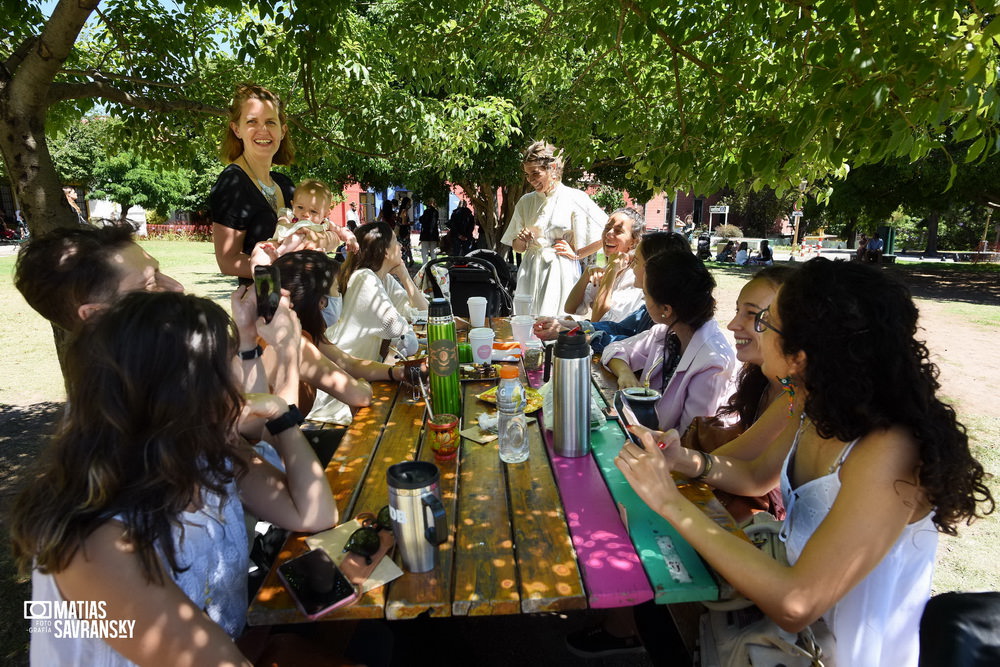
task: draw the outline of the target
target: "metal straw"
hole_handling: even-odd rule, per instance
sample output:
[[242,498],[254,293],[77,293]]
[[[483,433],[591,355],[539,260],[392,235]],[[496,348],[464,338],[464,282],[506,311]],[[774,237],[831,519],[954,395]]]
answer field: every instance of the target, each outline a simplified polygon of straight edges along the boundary
[[431,408],[431,403],[421,377],[418,374],[418,381],[420,389],[421,394],[425,402],[425,408],[427,413],[430,420],[434,420],[434,414]]

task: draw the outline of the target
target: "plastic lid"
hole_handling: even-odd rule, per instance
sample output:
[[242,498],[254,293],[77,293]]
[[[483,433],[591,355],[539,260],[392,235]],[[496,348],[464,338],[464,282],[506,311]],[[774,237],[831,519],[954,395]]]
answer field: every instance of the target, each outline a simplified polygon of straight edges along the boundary
[[519,377],[519,369],[514,365],[501,365],[499,372],[499,376],[503,379],[515,379]]
[[444,298],[432,298],[429,303],[428,312],[428,317],[444,317],[453,315],[450,302]]

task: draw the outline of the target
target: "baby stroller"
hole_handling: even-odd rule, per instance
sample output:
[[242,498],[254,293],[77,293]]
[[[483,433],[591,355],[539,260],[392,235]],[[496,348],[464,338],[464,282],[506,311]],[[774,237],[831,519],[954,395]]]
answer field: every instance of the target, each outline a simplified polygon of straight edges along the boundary
[[[445,296],[431,268],[435,266],[441,266],[447,269],[451,304],[454,315],[461,317],[469,317],[467,299],[473,296],[481,296],[487,299],[486,317],[510,316],[512,309],[512,300],[511,293],[499,276],[496,268],[488,256],[471,256],[465,257],[439,257],[425,264],[422,271],[430,282],[431,288],[435,297]],[[485,253],[491,251],[479,251]],[[507,273],[509,279],[509,269]]]
[[699,236],[697,243],[696,256],[703,261],[711,258],[711,240],[709,234],[704,233]]

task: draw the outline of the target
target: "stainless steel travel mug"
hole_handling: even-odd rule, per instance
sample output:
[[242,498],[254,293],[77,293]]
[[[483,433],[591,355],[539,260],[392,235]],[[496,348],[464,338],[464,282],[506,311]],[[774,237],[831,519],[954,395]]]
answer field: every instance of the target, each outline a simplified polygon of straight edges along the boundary
[[448,526],[445,511],[440,499],[438,468],[430,462],[418,461],[407,461],[390,466],[387,472],[390,511],[396,543],[399,547],[405,569],[410,572],[421,573],[433,569],[438,546],[447,540]]

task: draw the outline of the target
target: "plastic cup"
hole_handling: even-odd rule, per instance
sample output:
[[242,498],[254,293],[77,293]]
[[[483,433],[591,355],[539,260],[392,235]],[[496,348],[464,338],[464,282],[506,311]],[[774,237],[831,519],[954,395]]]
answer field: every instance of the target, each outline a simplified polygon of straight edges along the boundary
[[533,314],[531,313],[533,306],[533,297],[530,295],[514,295],[514,316],[527,316]]
[[511,320],[511,328],[513,337],[521,344],[523,350],[532,334],[532,330],[535,319],[529,315],[515,315]]
[[469,342],[472,354],[472,362],[476,364],[492,363],[492,351],[495,333],[492,329],[483,327],[471,329],[468,335]]
[[486,314],[487,300],[485,297],[478,296],[468,297],[467,301],[470,318],[471,327],[484,327]]

